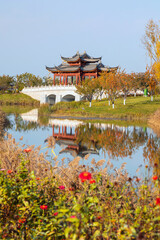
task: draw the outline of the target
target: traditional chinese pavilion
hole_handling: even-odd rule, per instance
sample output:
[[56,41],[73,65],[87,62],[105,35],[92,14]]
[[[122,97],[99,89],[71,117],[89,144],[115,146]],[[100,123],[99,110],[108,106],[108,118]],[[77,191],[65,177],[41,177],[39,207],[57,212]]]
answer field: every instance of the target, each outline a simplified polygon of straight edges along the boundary
[[74,56],[68,58],[64,57],[61,57],[63,63],[58,66],[52,67],[46,67],[46,69],[50,72],[54,74],[53,81],[53,85],[58,84],[66,85],[71,84],[77,84],[86,79],[87,78],[92,79],[90,78],[95,78],[99,76],[100,72],[105,71],[109,72],[117,69],[117,67],[108,67],[104,66],[101,62],[101,57],[97,58],[94,58],[90,56],[85,52],[81,55],[78,51]]

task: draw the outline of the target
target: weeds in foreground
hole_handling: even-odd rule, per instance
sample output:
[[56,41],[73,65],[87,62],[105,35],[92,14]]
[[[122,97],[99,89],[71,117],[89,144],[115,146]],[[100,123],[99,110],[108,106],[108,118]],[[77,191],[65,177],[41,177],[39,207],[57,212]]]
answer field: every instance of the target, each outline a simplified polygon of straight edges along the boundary
[[[124,165],[118,170],[109,175],[108,168],[111,164],[108,162],[107,166],[102,168],[105,161],[101,160],[97,163],[93,160],[91,166],[79,165],[80,158],[78,156],[66,166],[63,159],[61,166],[58,166],[58,162],[55,157],[53,166],[46,161],[44,156],[40,156],[37,149],[33,150],[33,146],[24,150],[11,138],[1,143],[0,149],[0,183],[1,187],[0,192],[0,239],[24,239],[28,240],[33,239],[46,239],[50,240],[67,239],[82,239],[80,240],[90,239],[159,239],[160,219],[160,199],[159,186],[160,180],[158,175],[152,176],[148,174],[149,169],[146,165],[146,175],[144,179],[136,177],[130,178],[124,170]],[[49,141],[50,146],[53,147],[54,142]],[[160,167],[156,164],[156,168]],[[87,155],[85,159],[87,162]],[[8,155],[8,161],[6,160]]]

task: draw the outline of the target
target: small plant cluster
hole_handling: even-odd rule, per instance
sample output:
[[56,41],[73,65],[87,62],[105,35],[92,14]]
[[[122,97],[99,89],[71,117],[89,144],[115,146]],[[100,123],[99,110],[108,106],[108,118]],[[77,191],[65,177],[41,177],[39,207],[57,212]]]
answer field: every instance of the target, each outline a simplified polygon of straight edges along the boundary
[[84,165],[78,166],[79,159],[75,159],[65,167],[52,167],[50,164],[50,169],[44,169],[51,174],[45,176],[35,173],[31,170],[32,160],[34,151],[30,148],[26,148],[19,156],[20,165],[15,169],[1,168],[0,173],[0,239],[27,239],[25,240],[38,239],[59,240],[66,239],[82,239],[80,240],[90,239],[159,239],[160,219],[160,199],[159,186],[160,180],[158,175],[149,176],[147,172],[149,168],[146,164],[146,176],[143,180],[137,177],[132,178],[125,174],[120,169],[114,174],[109,174],[105,168],[101,169],[97,165],[89,167]]
[[77,109],[83,106],[84,106],[84,102],[82,101],[77,102],[73,101],[74,102],[60,102],[52,106],[52,111],[54,111],[63,110],[61,111],[72,109]]

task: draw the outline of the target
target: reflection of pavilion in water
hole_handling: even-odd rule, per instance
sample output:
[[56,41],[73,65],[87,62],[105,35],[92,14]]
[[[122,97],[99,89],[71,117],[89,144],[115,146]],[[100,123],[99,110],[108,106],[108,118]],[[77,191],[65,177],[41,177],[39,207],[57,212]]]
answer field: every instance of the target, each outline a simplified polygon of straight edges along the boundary
[[76,127],[66,126],[63,125],[59,126],[53,125],[53,136],[56,140],[56,143],[63,149],[58,153],[60,154],[65,153],[69,153],[74,157],[78,156],[83,157],[88,154],[99,154],[98,150],[91,147],[89,148],[86,146],[80,144],[82,143],[77,143],[77,137],[78,133],[75,128]]

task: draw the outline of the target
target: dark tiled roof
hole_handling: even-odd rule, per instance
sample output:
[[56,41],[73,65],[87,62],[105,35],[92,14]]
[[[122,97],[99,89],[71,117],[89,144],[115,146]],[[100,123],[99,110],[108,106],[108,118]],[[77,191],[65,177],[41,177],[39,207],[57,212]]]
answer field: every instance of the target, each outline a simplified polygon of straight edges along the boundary
[[66,73],[67,72],[77,72],[81,70],[83,72],[91,72],[96,70],[96,69],[100,71],[108,71],[108,72],[113,70],[117,70],[119,68],[117,67],[107,67],[105,66],[101,63],[86,63],[86,65],[84,66],[72,66],[67,63],[62,63],[61,65],[53,67],[46,67],[47,70],[53,73],[62,72]]
[[61,56],[62,60],[66,61],[67,62],[71,62],[69,63],[73,62],[77,62],[79,60],[86,62],[90,62],[94,63],[99,61],[100,59],[101,61],[101,57],[97,58],[93,58],[90,56],[85,52],[82,54],[81,55],[78,51],[74,56],[68,58],[64,57]]
[[[47,70],[53,73],[62,72],[67,73],[72,72],[74,72],[72,73],[81,71],[84,72],[91,72],[96,70],[101,71],[113,71],[118,69],[118,67],[112,67],[104,66],[101,62],[101,57],[97,58],[93,58],[90,56],[85,52],[82,54],[81,55],[78,51],[75,55],[70,58],[61,57],[64,61],[61,65],[53,67],[46,67]],[[82,66],[73,65],[71,64],[78,61],[79,60],[84,63]]]
[[93,71],[97,69],[98,64],[86,64],[85,66],[81,67],[82,72],[88,72]]
[[61,65],[53,67],[53,68],[46,67],[46,69],[54,73],[55,72],[77,72],[80,68],[80,66],[71,66],[68,64],[61,64]]

